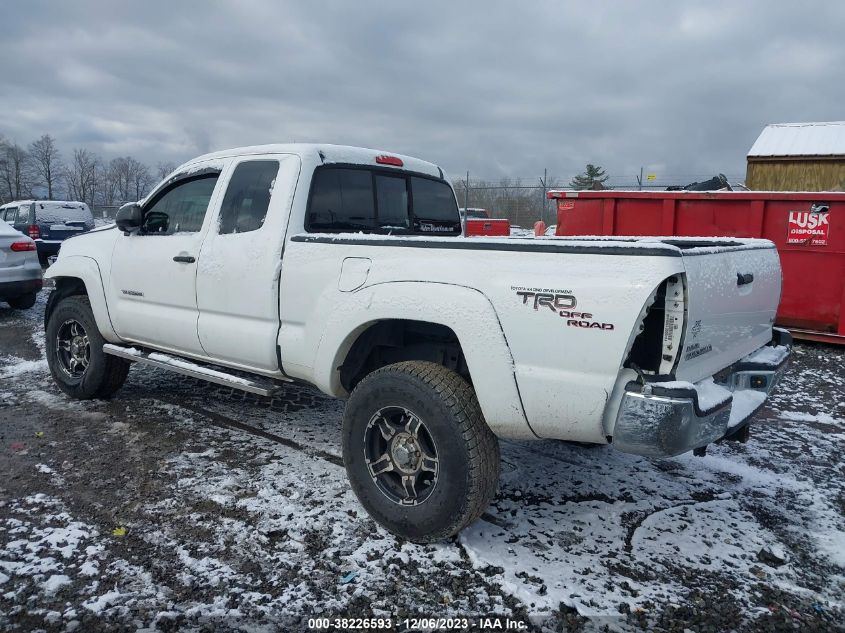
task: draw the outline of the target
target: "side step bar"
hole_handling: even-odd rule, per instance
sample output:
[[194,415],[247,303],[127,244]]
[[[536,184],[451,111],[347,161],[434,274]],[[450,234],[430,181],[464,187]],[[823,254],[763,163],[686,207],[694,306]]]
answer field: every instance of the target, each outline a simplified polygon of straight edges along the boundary
[[227,373],[221,370],[211,368],[183,358],[158,352],[147,352],[131,347],[127,347],[106,343],[103,347],[103,352],[133,362],[143,363],[159,368],[213,383],[268,397],[275,395],[282,387],[269,381],[258,381]]

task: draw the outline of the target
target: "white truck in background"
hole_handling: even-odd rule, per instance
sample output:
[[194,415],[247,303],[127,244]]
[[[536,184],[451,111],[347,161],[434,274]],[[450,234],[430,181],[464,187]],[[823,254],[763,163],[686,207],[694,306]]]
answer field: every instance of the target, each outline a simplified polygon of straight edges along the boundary
[[108,398],[121,387],[134,360],[257,393],[271,394],[289,381],[305,381],[334,397],[348,398],[343,423],[343,457],[352,488],[367,511],[388,530],[417,542],[449,537],[480,516],[495,494],[499,471],[498,438],[553,439],[612,445],[623,451],[650,456],[673,456],[725,438],[744,439],[751,414],[762,404],[789,359],[790,335],[772,327],[782,285],[778,257],[771,242],[745,239],[615,238],[464,239],[454,192],[438,166],[417,159],[365,149],[325,145],[267,145],[204,155],[181,166],[145,199],[120,209],[115,226],[69,239],[46,276],[55,282],[45,315],[48,366],[59,387],[74,398]]

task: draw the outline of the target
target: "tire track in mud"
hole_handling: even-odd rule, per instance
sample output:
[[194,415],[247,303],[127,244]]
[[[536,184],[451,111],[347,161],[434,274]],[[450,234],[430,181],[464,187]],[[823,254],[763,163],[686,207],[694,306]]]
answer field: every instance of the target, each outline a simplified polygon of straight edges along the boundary
[[327,451],[307,446],[298,442],[236,420],[222,414],[191,403],[187,403],[167,396],[157,395],[155,399],[164,403],[186,410],[203,417],[210,421],[212,425],[222,428],[245,432],[260,438],[265,439],[303,453],[311,457],[322,459],[340,467],[344,467],[343,458]]

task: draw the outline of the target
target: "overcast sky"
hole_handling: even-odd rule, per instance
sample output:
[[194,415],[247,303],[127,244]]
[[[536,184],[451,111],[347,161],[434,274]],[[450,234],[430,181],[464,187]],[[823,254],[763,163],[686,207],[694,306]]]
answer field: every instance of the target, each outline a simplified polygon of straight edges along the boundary
[[248,144],[295,141],[335,142],[386,149],[433,160],[455,177],[469,170],[473,178],[532,177],[544,172],[568,178],[589,162],[602,164],[615,179],[632,178],[641,166],[660,175],[745,174],[745,154],[766,123],[845,119],[845,46],[841,31],[845,18],[845,3],[835,2],[564,2],[280,2],[276,1],[190,2],[33,1],[3,3],[0,133],[25,145],[44,132],[55,136],[64,152],[81,145],[110,158],[128,153],[148,162],[181,161],[207,151]]

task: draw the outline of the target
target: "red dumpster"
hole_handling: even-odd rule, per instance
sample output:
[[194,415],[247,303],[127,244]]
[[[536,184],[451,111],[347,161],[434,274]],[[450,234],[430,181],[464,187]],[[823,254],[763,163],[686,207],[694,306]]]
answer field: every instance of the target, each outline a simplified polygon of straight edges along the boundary
[[845,192],[670,192],[616,191],[549,191],[548,198],[557,200],[557,235],[700,236],[719,236],[765,238],[774,242],[779,251],[783,272],[783,290],[777,321],[799,338],[845,344]]

